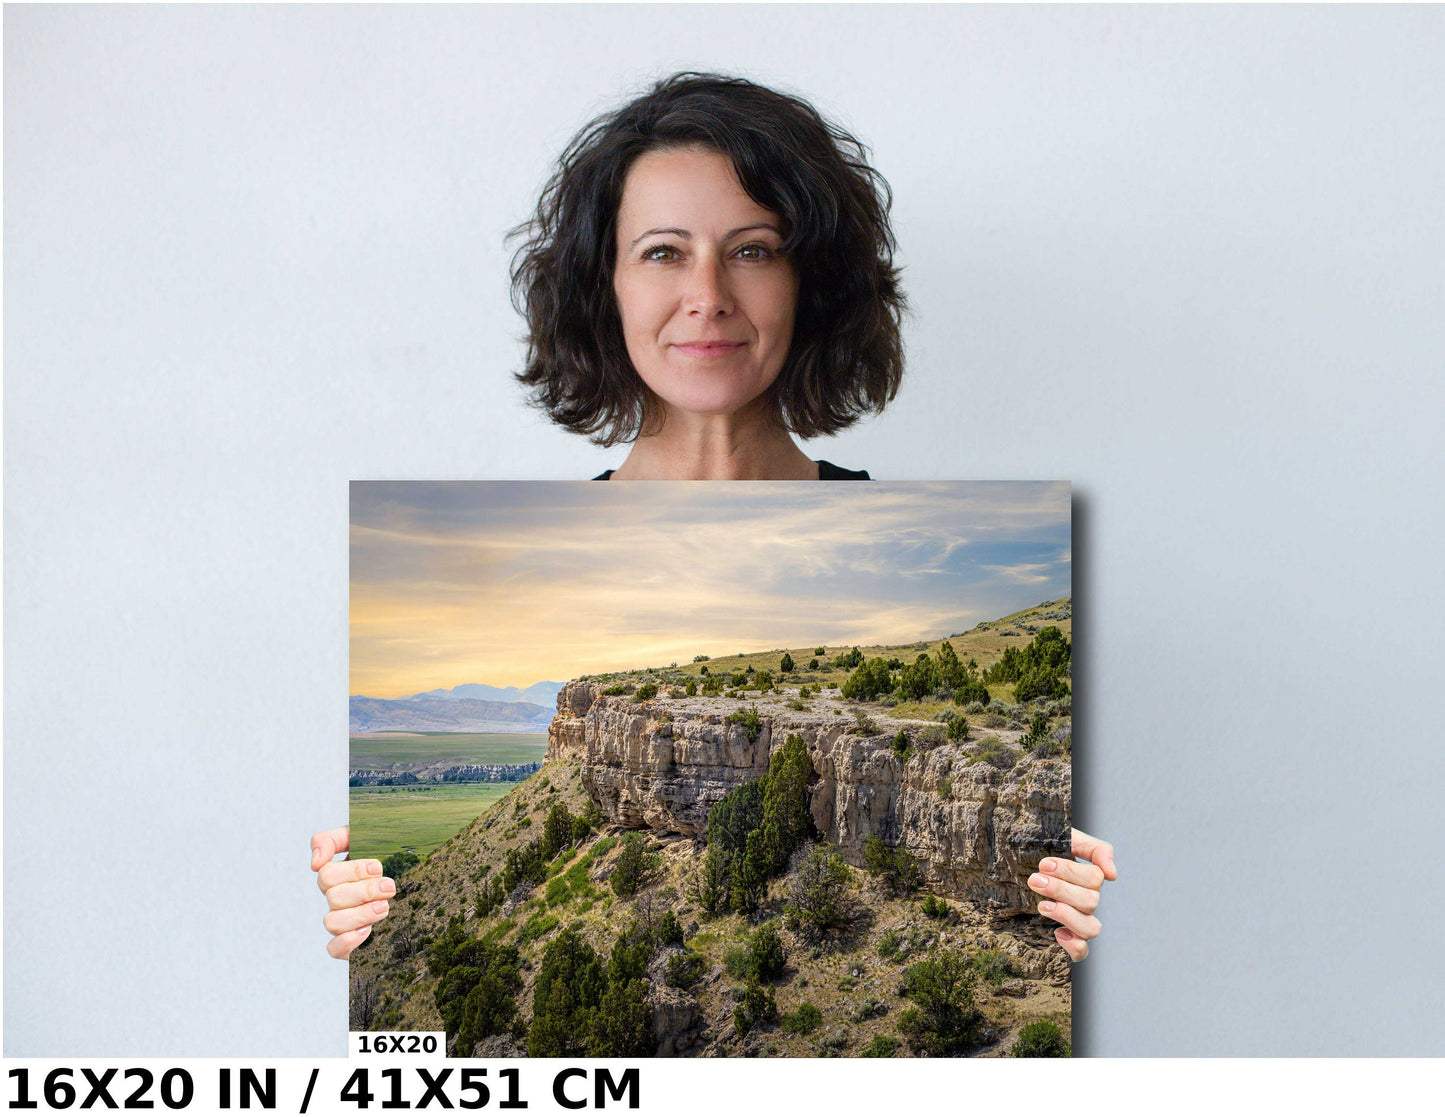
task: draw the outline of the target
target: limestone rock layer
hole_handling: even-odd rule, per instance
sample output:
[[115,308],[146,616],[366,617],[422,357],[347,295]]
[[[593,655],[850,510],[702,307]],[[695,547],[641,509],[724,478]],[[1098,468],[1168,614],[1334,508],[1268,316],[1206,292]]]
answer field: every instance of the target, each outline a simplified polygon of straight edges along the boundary
[[871,835],[906,846],[917,859],[927,886],[938,893],[983,904],[998,917],[1035,911],[1037,898],[1025,882],[1043,856],[1069,854],[1071,780],[1068,757],[1043,759],[1026,756],[1008,770],[970,761],[966,744],[953,742],[916,750],[906,762],[893,753],[892,740],[899,728],[921,729],[921,723],[894,720],[879,711],[877,733],[861,734],[853,718],[840,712],[791,711],[771,703],[760,709],[764,728],[751,742],[743,725],[726,720],[743,702],[711,697],[634,702],[629,696],[604,696],[600,683],[570,682],[558,693],[558,712],[549,729],[548,761],[567,760],[580,766],[584,786],[608,817],[617,824],[703,838],[710,807],[736,786],[766,774],[772,749],[794,732],[805,741],[813,771],[810,787],[812,819],[819,839],[834,844],[849,863],[861,866],[864,841]]

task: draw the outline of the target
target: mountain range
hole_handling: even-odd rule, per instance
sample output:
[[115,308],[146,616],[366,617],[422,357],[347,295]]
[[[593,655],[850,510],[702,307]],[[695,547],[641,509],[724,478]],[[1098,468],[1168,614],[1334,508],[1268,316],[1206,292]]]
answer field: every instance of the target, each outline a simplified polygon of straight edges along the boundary
[[396,699],[385,699],[351,694],[349,701],[349,732],[546,732],[555,711],[556,697],[563,684],[543,681],[522,690],[516,687],[498,688],[482,684],[464,684],[448,689],[439,689]]

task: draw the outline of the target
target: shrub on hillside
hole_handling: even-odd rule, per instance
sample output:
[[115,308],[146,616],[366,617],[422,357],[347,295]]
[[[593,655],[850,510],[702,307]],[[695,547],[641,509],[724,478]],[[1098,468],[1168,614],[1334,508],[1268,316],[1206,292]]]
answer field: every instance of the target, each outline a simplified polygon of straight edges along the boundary
[[727,718],[728,724],[740,724],[743,728],[749,742],[756,742],[761,735],[763,723],[755,704],[747,710],[735,710]]
[[640,833],[634,831],[628,833],[623,840],[622,849],[614,863],[610,878],[610,884],[616,895],[626,898],[635,894],[641,886],[650,868],[650,860],[647,853],[646,841]]
[[664,970],[664,980],[669,986],[679,989],[688,989],[698,981],[706,970],[706,958],[694,951],[685,949],[675,953],[669,958]]
[[792,1012],[781,1017],[780,1027],[785,1031],[801,1035],[809,1034],[818,1028],[822,1022],[822,1015],[819,1009],[808,1001],[804,1001]]
[[871,835],[865,840],[863,851],[865,869],[895,894],[908,895],[918,886],[919,873],[916,860],[903,844],[893,848],[876,835]]
[[986,763],[1003,770],[1011,769],[1017,761],[1018,755],[1015,751],[994,737],[986,737],[973,748],[971,755],[971,763]]
[[788,926],[806,938],[815,937],[830,929],[845,926],[850,919],[843,900],[849,877],[849,869],[836,850],[826,845],[814,845],[806,850],[792,879],[784,909]]
[[1017,965],[1010,956],[999,950],[978,952],[973,958],[973,963],[981,979],[995,989],[1000,988],[1005,980],[1016,973]]
[[1058,1026],[1048,1021],[1036,1021],[1023,1028],[1009,1052],[1010,1056],[1027,1058],[1042,1057],[1071,1057],[1071,1045]]
[[775,1021],[778,1017],[778,1013],[775,996],[771,988],[751,981],[747,986],[741,999],[734,1011],[734,1027],[739,1036],[745,1036],[754,1026]]
[[978,977],[968,957],[958,949],[940,949],[931,957],[916,963],[905,972],[905,993],[916,1005],[900,1014],[899,1025],[915,1054],[934,1057],[958,1054],[975,1047],[981,1040],[987,1022],[974,1002],[974,985]]
[[414,851],[400,851],[382,859],[382,874],[393,880],[397,880],[411,868],[420,863],[420,858]]

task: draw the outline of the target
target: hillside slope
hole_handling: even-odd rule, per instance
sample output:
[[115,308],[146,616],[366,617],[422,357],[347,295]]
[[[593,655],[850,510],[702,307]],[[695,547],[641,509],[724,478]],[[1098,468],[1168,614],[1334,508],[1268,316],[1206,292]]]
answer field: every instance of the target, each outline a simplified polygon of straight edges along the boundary
[[[679,946],[654,947],[646,985],[658,1055],[850,1055],[909,1050],[898,1042],[910,964],[960,950],[976,965],[975,999],[988,1024],[969,1054],[1004,1054],[1026,1022],[1046,1019],[1069,1031],[1069,965],[1023,883],[1041,855],[1066,851],[1069,822],[1068,700],[1014,707],[1001,699],[970,707],[968,732],[950,739],[938,717],[956,713],[945,699],[895,703],[842,701],[816,671],[751,692],[687,696],[685,668],[571,681],[560,691],[545,766],[404,877],[392,913],[352,957],[352,1027],[441,1031],[437,975],[428,966],[428,945],[451,931],[473,941],[517,946],[519,986],[513,1027],[460,1054],[523,1055],[537,980],[547,946],[570,926],[604,959],[628,928],[656,929],[667,911],[677,918],[699,974],[687,988],[673,988],[666,975]],[[802,739],[808,756],[808,808],[813,840],[833,846],[853,868],[843,892],[846,925],[821,936],[791,931],[782,917],[800,858],[767,886],[757,913],[707,915],[699,901],[708,810],[729,792],[767,772],[770,757],[792,734]],[[557,803],[575,817],[591,809],[598,828],[553,860],[541,884],[520,883],[494,911],[484,892],[514,852],[534,841]],[[787,964],[771,986],[779,1018],[739,1031],[734,1012],[747,989],[737,962],[749,937],[771,920],[781,938]],[[905,847],[917,858],[922,887],[902,896],[862,868],[869,837]],[[653,864],[636,896],[623,899],[609,885],[628,831],[646,834]],[[1066,600],[980,627],[978,639],[1005,646],[1041,613],[1067,611]],[[661,686],[652,698],[614,692],[640,683]],[[791,1016],[806,1002],[818,1011],[812,1027]],[[1041,716],[1050,734],[1025,737]],[[876,652],[919,654],[917,645]]]

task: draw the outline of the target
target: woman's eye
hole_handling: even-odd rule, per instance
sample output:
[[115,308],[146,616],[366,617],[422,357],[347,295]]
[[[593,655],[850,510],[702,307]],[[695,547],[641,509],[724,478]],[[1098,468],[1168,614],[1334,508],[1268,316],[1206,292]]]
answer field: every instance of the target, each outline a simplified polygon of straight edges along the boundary
[[661,245],[646,249],[643,253],[643,259],[667,262],[677,258],[676,250],[669,246]]
[[752,260],[762,260],[770,258],[774,253],[764,244],[748,244],[738,249],[736,255],[743,259]]

